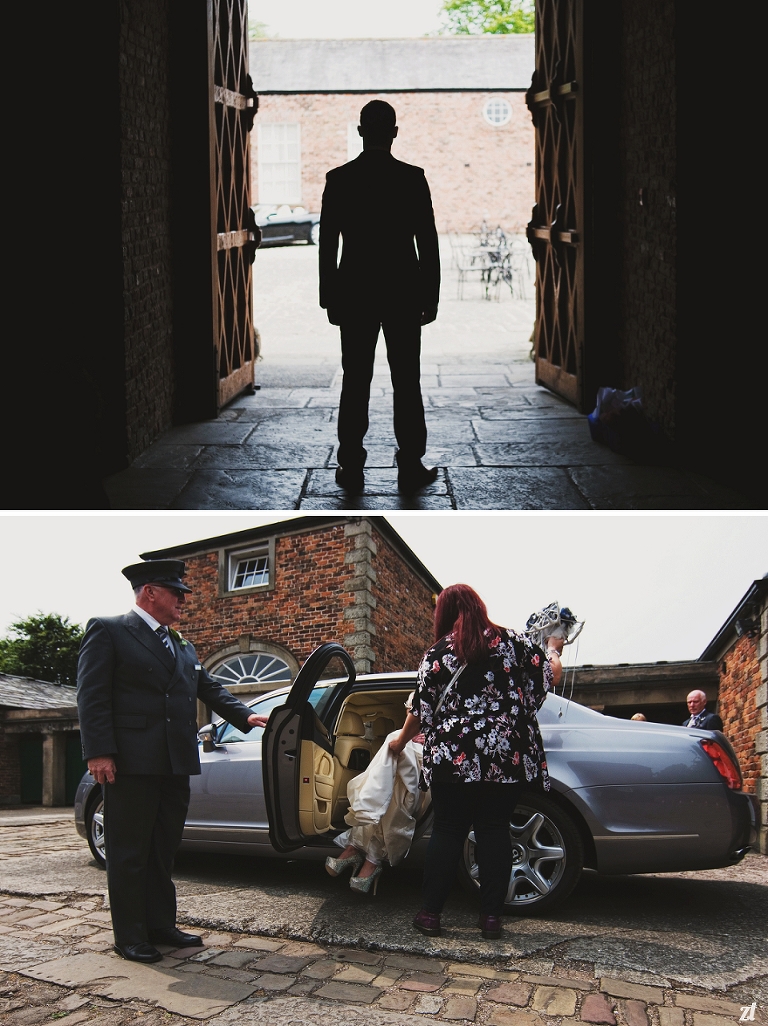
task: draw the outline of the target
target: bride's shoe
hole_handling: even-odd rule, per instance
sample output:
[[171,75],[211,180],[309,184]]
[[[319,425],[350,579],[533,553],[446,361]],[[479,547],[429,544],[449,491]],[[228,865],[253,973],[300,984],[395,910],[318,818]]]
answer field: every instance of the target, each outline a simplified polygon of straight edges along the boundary
[[353,875],[350,880],[350,888],[355,891],[362,893],[368,893],[373,886],[373,893],[375,896],[377,892],[378,880],[382,872],[383,867],[379,863],[371,875],[364,878]]
[[332,877],[336,877],[350,869],[354,872],[358,872],[364,861],[364,856],[358,852],[353,855],[346,858],[337,859],[330,856],[326,858],[325,865],[326,870]]

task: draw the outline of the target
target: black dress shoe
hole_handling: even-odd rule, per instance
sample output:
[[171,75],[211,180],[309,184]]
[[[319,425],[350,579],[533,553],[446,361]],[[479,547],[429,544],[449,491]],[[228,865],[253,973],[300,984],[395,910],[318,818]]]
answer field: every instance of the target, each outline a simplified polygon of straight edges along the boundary
[[202,946],[202,937],[195,935],[186,933],[174,927],[169,928],[155,929],[149,931],[149,937],[152,943],[157,944],[171,945],[177,948],[187,947]]
[[405,494],[411,494],[423,488],[437,480],[438,472],[438,467],[427,468],[420,462],[411,466],[400,466],[398,477],[398,489]]
[[122,945],[115,945],[115,949],[124,959],[137,962],[146,963],[153,963],[159,961],[163,958],[162,954],[154,947],[150,944],[145,942],[141,942],[136,944]]
[[350,469],[341,467],[337,467],[335,474],[336,483],[344,490],[352,494],[358,494],[362,492],[364,488],[364,474],[362,470]]

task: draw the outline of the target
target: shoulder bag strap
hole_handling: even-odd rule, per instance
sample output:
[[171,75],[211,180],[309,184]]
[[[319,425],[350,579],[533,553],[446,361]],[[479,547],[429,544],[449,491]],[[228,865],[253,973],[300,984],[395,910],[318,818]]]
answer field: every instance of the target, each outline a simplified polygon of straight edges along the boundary
[[439,712],[443,705],[448,692],[466,667],[466,663],[460,666],[455,672],[441,694],[434,711],[435,715]]

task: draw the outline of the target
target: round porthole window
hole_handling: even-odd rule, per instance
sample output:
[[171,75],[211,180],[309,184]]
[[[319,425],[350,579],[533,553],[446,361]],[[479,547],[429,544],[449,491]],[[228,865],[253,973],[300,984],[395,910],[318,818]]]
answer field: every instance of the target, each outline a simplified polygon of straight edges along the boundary
[[210,673],[214,679],[225,686],[248,684],[258,685],[262,689],[278,688],[282,685],[291,683],[292,678],[290,669],[286,661],[277,656],[267,653],[253,652],[231,656]]
[[483,116],[488,123],[495,127],[501,126],[507,124],[511,118],[511,107],[507,100],[500,98],[492,98],[487,101],[483,109]]

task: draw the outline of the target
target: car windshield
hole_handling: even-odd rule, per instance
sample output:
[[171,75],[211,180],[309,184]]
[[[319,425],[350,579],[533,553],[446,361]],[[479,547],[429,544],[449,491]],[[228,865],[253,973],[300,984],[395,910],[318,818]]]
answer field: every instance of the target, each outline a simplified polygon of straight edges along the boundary
[[[217,738],[217,743],[228,743],[261,741],[263,730],[258,727],[254,728],[248,733],[244,733],[231,724],[224,722],[220,728],[221,732]],[[274,694],[248,704],[249,708],[256,714],[268,717],[272,710],[284,704],[288,694],[284,693]],[[316,709],[318,716],[322,716],[334,689],[328,682],[317,683],[309,697],[310,704]]]

